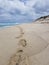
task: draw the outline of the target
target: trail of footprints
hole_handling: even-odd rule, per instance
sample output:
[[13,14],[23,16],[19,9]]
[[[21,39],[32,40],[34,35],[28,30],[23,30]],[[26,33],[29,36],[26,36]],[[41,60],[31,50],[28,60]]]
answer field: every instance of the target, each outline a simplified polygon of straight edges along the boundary
[[[28,57],[24,54],[23,49],[18,49],[15,55],[14,55],[10,58],[9,63],[8,65],[29,65],[28,61]],[[24,47],[28,44],[26,44],[26,40],[24,39],[22,39],[19,41],[22,46]]]
[[[18,49],[16,53],[17,54],[15,54],[10,58],[9,63],[8,65],[28,65],[27,58],[28,57],[24,54],[23,49]],[[27,44],[25,39],[20,39],[19,43],[23,46],[21,47],[25,47]],[[17,27],[20,29],[20,35],[17,37],[15,38],[21,38],[23,35],[24,34],[22,28],[21,27]]]
[[20,29],[20,35],[17,37],[15,38],[17,39],[22,37],[24,33],[22,28],[20,26],[16,26]]
[[21,52],[17,52],[17,54],[12,57],[11,58],[9,65],[27,65],[25,62],[26,57],[25,56],[22,51]]

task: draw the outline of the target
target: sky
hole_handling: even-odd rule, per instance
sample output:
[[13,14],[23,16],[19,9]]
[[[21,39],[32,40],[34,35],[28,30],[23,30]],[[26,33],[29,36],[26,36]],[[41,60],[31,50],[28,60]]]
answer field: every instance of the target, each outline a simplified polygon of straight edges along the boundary
[[42,16],[49,15],[49,0],[0,0],[0,22],[13,22],[20,23],[27,22],[31,22],[38,18]]

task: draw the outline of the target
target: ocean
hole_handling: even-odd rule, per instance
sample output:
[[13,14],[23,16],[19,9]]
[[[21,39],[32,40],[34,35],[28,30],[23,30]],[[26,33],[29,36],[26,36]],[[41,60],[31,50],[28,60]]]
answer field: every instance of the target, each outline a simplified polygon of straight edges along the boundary
[[0,23],[0,27],[5,27],[9,26],[18,25],[20,23]]
[[21,24],[28,23],[32,23],[32,21],[30,22],[22,22],[24,23],[20,22],[19,23],[13,22],[0,22],[0,28],[2,28],[12,26]]

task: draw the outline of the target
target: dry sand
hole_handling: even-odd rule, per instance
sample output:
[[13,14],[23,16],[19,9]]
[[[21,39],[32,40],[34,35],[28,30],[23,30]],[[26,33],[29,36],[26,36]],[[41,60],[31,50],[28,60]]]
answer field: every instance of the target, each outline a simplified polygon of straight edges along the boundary
[[[13,64],[17,65],[19,65],[15,63],[19,60],[16,60],[20,58],[16,58],[20,55],[22,56],[23,63],[21,60],[19,64],[21,65],[25,65],[25,63],[28,65],[49,65],[49,24],[41,24],[29,23],[27,24],[23,24],[15,26],[8,27],[3,29],[0,29],[0,65],[15,65]],[[19,52],[18,54],[17,51],[21,51],[21,53]],[[24,59],[25,57],[25,61]],[[15,58],[15,62],[14,60]]]

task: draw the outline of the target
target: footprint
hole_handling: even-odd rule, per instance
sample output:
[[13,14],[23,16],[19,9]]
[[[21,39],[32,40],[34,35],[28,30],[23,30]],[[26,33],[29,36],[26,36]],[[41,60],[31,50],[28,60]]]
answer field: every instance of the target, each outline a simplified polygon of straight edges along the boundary
[[15,54],[10,58],[9,63],[8,65],[26,65],[25,58],[26,60],[26,58],[25,54],[24,54],[22,49],[18,50],[16,54]]
[[24,47],[27,45],[27,41],[24,39],[20,39],[19,44]]

